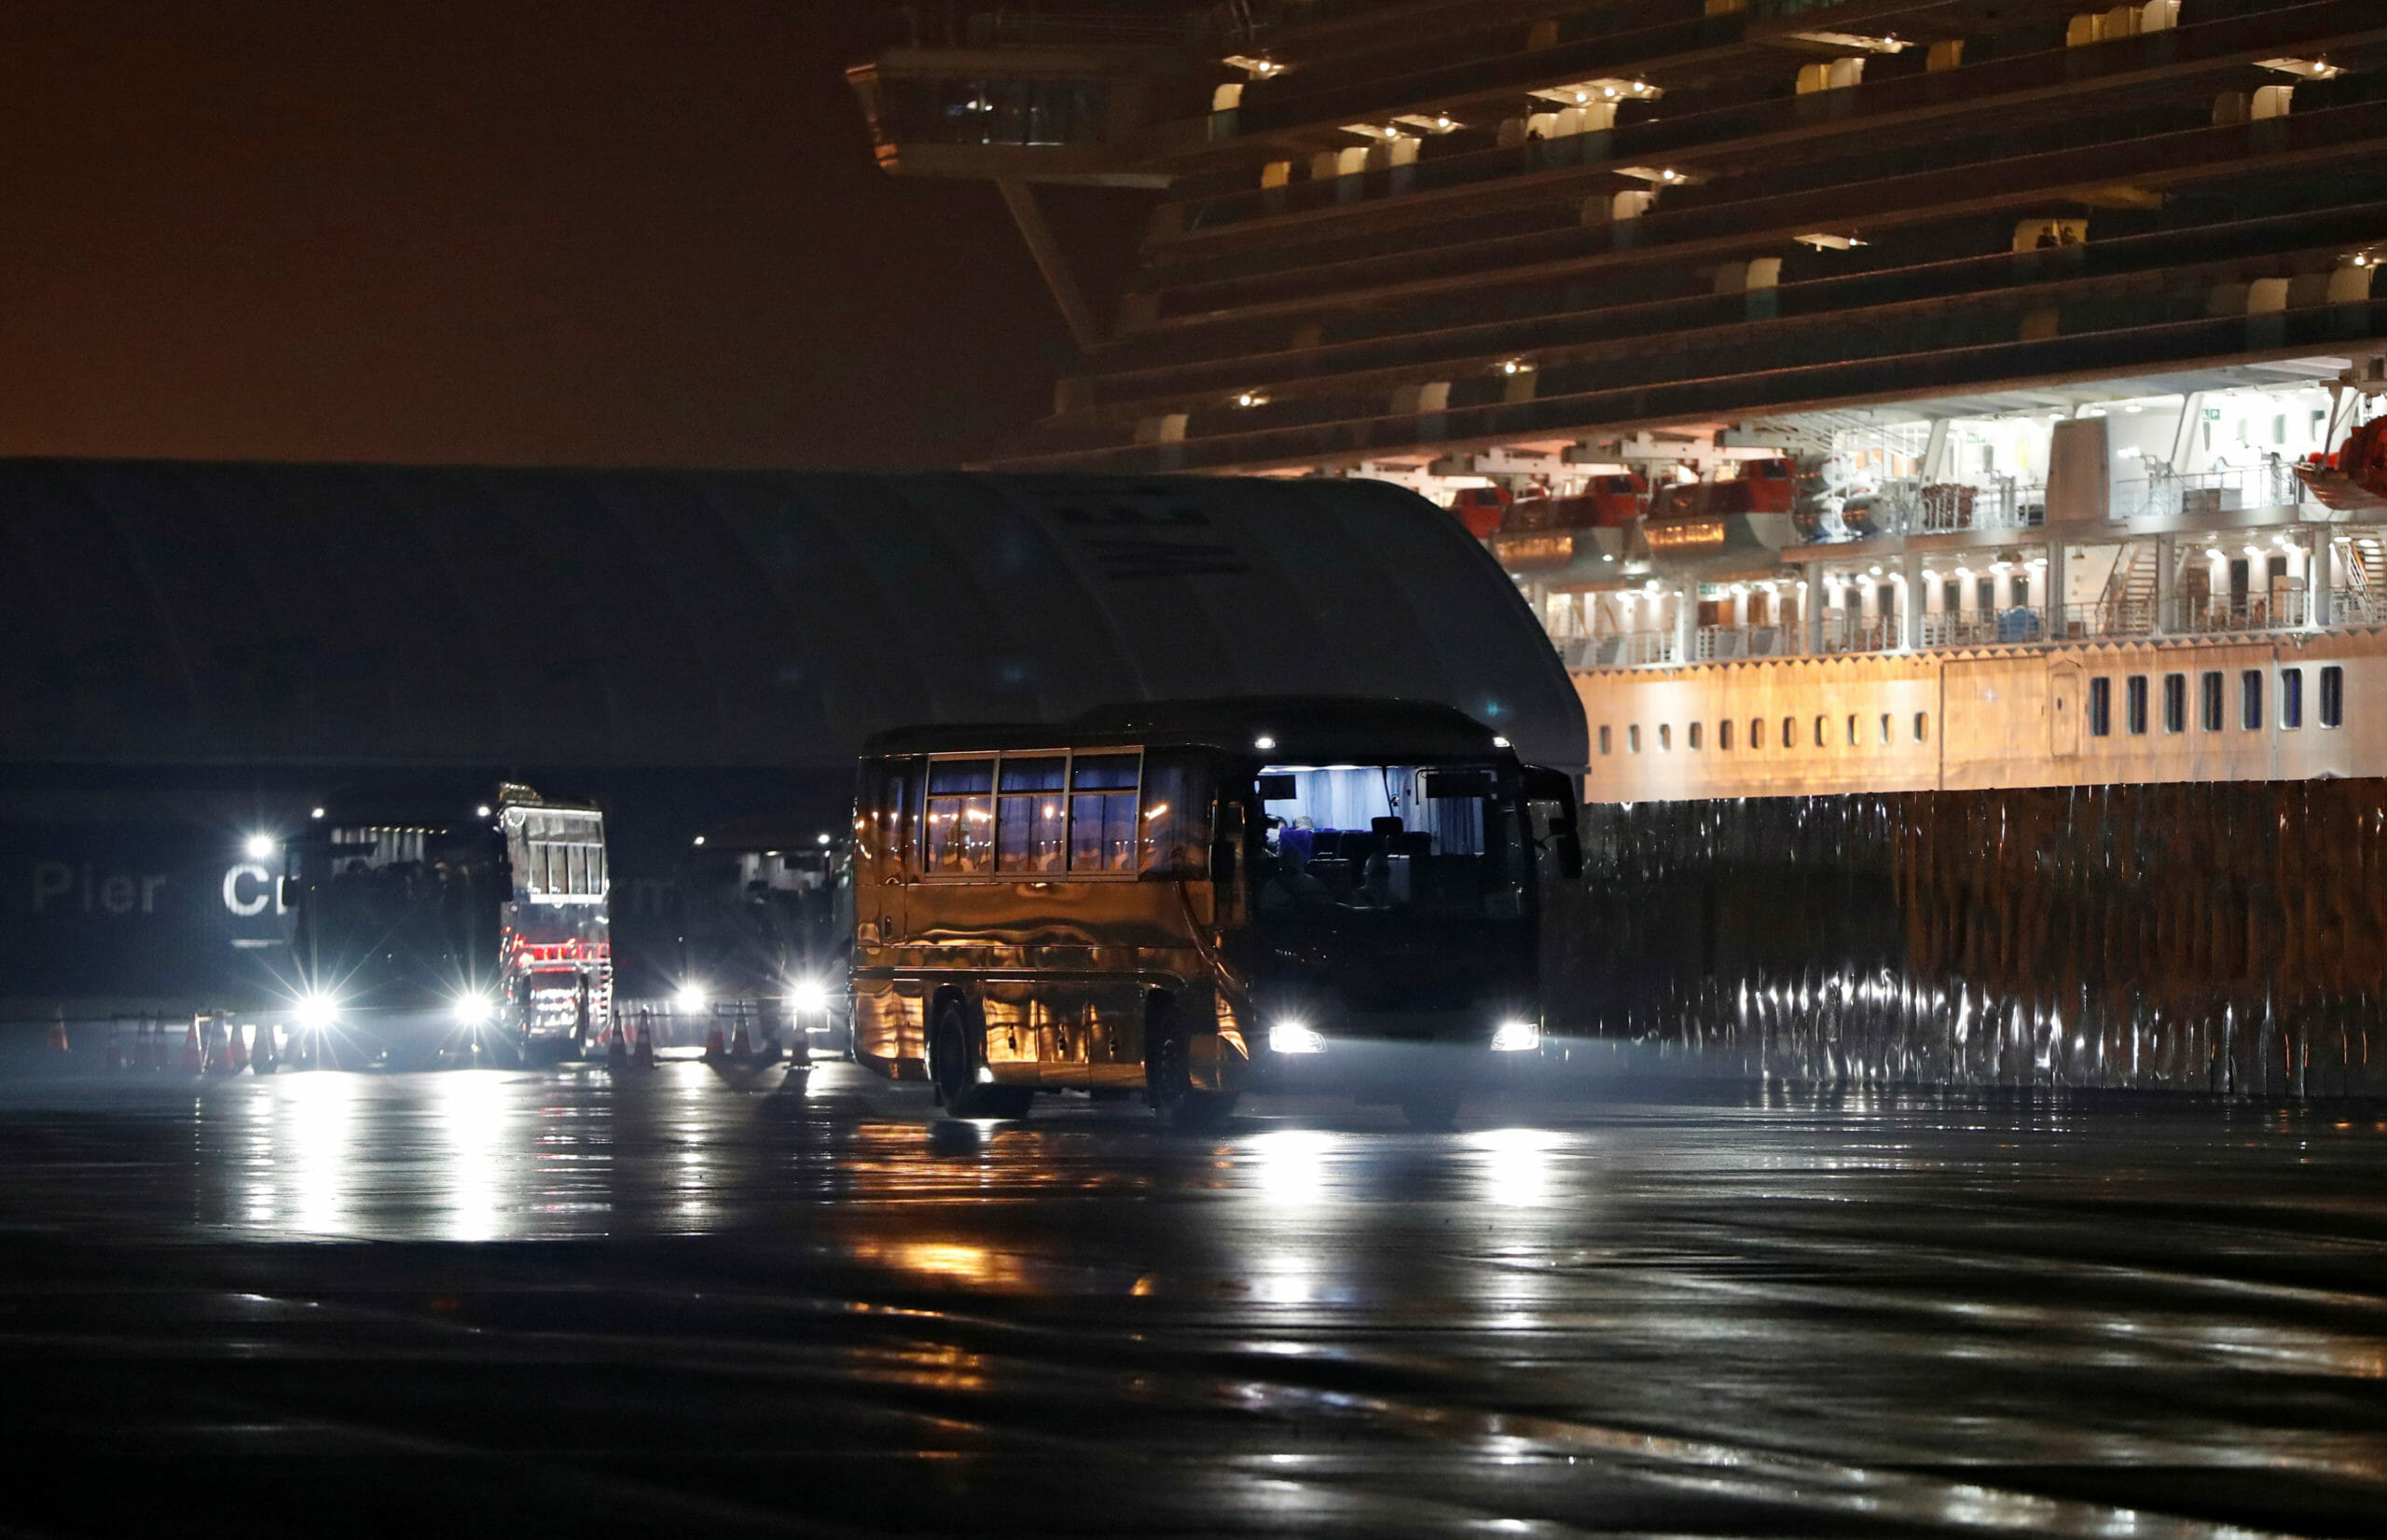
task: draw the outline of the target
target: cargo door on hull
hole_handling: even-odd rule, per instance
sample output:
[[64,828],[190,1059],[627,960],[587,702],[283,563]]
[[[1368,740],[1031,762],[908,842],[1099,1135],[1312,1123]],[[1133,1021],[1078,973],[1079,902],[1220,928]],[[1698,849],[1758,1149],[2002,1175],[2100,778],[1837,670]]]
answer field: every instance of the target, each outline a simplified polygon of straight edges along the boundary
[[2079,667],[2070,663],[2051,665],[2048,672],[2049,739],[2049,751],[2054,758],[2067,760],[2076,756],[2078,747],[2080,703],[2083,685]]

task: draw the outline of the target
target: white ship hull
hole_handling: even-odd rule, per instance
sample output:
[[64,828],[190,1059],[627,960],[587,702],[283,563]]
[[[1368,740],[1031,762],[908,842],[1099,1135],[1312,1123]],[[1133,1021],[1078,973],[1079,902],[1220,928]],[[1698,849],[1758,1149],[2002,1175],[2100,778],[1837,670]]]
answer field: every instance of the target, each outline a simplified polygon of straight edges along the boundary
[[[2387,628],[1939,652],[1760,659],[1669,668],[1579,671],[1573,676],[1590,724],[1593,754],[1583,791],[1587,802],[1612,803],[2185,782],[2267,782],[2387,776]],[[2336,724],[2323,724],[2323,670],[2337,668],[2342,703]],[[2166,681],[2183,675],[2187,719],[2175,729],[2165,720]],[[2205,726],[2206,676],[2220,675],[2221,725]],[[2145,681],[2144,723],[2132,718],[2132,680]],[[2246,725],[2247,674],[2259,678],[2254,727]],[[2102,733],[2092,694],[2099,679],[2108,682]],[[2298,696],[2294,726],[2284,712],[2291,688]]]

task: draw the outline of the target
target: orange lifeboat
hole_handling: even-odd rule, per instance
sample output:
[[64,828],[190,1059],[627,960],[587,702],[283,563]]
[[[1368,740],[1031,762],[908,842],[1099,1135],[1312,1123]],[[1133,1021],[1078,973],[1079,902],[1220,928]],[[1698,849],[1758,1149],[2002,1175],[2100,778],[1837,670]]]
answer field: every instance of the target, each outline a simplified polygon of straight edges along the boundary
[[1476,540],[1489,540],[1502,528],[1512,499],[1506,488],[1494,487],[1458,488],[1448,506]]
[[2295,474],[2323,505],[2331,509],[2373,512],[2387,508],[2387,416],[2354,428],[2336,455],[2316,455],[2294,467]]

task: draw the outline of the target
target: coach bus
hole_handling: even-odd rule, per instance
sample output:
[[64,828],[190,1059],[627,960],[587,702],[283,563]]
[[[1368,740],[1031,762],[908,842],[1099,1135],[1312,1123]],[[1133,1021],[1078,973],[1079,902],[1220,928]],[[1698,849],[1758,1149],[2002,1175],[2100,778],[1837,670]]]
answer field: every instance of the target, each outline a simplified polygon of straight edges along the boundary
[[852,980],[854,1057],[884,1076],[928,1079],[949,1116],[1021,1117],[1040,1091],[1143,1097],[1170,1125],[1201,1126],[1221,1118],[1246,1088],[1345,1093],[1399,1105],[1418,1126],[1447,1126],[1466,1088],[1538,1053],[1541,1033],[1538,921],[1541,883],[1580,877],[1574,789],[1566,774],[1524,765],[1504,738],[1453,708],[1407,702],[1275,699],[1143,704],[1097,709],[1066,725],[949,726],[885,732],[867,743],[857,794]]
[[600,1038],[611,1021],[613,973],[608,921],[609,874],[601,811],[590,804],[548,800],[526,786],[507,784],[489,802],[451,818],[376,799],[362,805],[319,807],[302,834],[289,843],[283,901],[292,909],[297,999],[292,1014],[298,1052],[341,1064],[383,1059],[395,1066],[481,1052],[528,1060],[543,1052],[574,1052]]

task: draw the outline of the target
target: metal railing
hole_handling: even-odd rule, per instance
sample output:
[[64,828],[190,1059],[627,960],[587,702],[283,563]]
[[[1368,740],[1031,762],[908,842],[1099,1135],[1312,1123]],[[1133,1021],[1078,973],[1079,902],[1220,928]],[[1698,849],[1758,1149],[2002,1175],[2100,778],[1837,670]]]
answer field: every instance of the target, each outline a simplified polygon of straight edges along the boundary
[[2053,639],[2067,640],[2114,637],[2146,637],[2156,633],[2159,607],[2152,598],[2124,598],[2065,606],[2063,612],[2063,626]]
[[1882,481],[1870,495],[1848,499],[1837,508],[1827,502],[1822,513],[1800,520],[1803,543],[1831,543],[1877,536],[1952,532],[1971,529],[2021,529],[2039,526],[2045,518],[2045,486],[2021,484],[2013,477],[2001,477],[1985,484],[1932,483],[1911,477]]
[[1693,660],[1708,661],[1747,657],[1767,657],[1787,655],[1799,651],[1799,639],[1794,629],[1776,626],[1704,626],[1698,629],[1693,639]]
[[2310,624],[2309,595],[2301,591],[2287,591],[2241,598],[2184,597],[2173,599],[2164,628],[2167,633],[2183,635],[2302,629]]
[[2339,626],[2377,625],[2387,624],[2387,594],[2366,588],[2338,587],[2331,590],[2330,624]]
[[2045,612],[2036,607],[2020,606],[2000,609],[1975,609],[1927,612],[1920,618],[1920,643],[1925,648],[2028,644],[2047,640]]
[[1588,639],[1578,659],[1571,642],[1566,652],[1569,667],[1627,667],[1671,664],[1680,661],[1679,639],[1673,631],[1609,634]]
[[1822,652],[1827,653],[1894,651],[1903,645],[1902,627],[1897,616],[1869,615],[1842,610],[1827,610],[1822,616]]
[[2152,465],[2146,479],[2115,482],[2111,490],[2110,512],[2115,519],[2210,516],[2250,509],[2296,506],[2304,500],[2304,487],[2285,462],[2274,459],[2258,465],[2182,476]]

